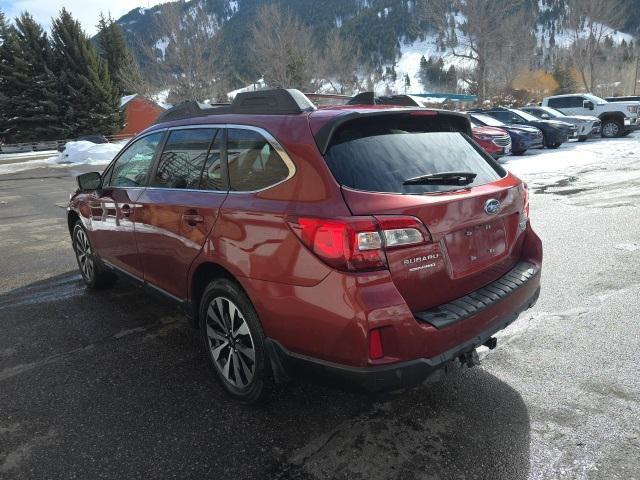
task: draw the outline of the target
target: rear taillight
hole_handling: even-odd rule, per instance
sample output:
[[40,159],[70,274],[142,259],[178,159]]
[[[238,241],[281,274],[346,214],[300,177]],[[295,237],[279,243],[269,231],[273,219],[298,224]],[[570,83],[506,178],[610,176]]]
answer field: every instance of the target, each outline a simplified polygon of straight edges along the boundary
[[417,245],[428,241],[430,237],[423,224],[417,218],[392,216],[370,217],[349,217],[332,219],[304,217],[290,218],[289,223],[292,229],[307,247],[326,263],[336,269],[348,271],[379,270],[387,268],[385,250]]

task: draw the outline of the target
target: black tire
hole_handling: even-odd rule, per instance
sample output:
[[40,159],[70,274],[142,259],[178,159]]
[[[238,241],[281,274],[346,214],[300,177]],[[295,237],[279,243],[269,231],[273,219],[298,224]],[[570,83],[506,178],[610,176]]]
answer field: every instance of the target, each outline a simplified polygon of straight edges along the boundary
[[549,145],[548,146],[549,149],[557,149],[563,144],[560,142],[559,142]]
[[585,142],[588,138],[588,136],[579,136],[578,139],[579,142]]
[[519,156],[523,155],[526,151],[527,150],[520,150],[516,151],[512,151],[511,155],[515,156]]
[[92,247],[88,236],[80,220],[78,220],[74,227],[72,241],[73,247],[80,272],[83,280],[87,287],[93,289],[102,289],[111,287],[118,278],[115,274],[105,269],[96,256]]
[[619,120],[611,119],[610,120],[606,120],[602,122],[601,129],[601,134],[602,138],[615,138],[621,136],[623,132],[623,124]]
[[239,286],[232,281],[224,278],[211,281],[204,291],[199,305],[200,334],[203,348],[210,366],[215,373],[218,380],[229,395],[242,402],[250,404],[262,401],[267,397],[272,385],[268,356],[265,346],[265,336],[257,314],[250,300]]

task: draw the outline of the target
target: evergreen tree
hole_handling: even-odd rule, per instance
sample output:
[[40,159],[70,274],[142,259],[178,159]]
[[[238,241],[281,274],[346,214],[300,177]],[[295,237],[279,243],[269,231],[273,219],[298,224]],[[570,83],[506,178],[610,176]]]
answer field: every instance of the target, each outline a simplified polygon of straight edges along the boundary
[[447,87],[447,88],[451,89],[455,91],[457,87],[457,73],[454,65],[451,65],[447,71],[446,75],[445,76],[445,83]]
[[74,20],[67,10],[63,7],[58,18],[53,19],[52,31],[53,51],[60,88],[60,108],[63,113],[62,122],[68,136],[74,137],[85,134],[111,134],[122,128],[119,107],[119,94],[110,76],[106,65],[82,29],[78,21]]
[[11,68],[3,69],[2,76],[6,83],[2,91],[6,94],[3,107],[10,115],[4,123],[8,139],[13,142],[22,142],[59,139],[63,133],[59,123],[57,81],[51,69],[52,58],[48,38],[41,26],[27,13],[24,13],[16,20],[9,42],[12,50],[13,60]]
[[14,116],[9,103],[10,99],[15,95],[19,94],[19,90],[20,86],[16,84],[15,79],[10,73],[14,70],[16,54],[19,50],[15,28],[7,24],[4,14],[0,11],[0,143],[7,143],[11,141],[11,135],[12,131],[8,123]]
[[107,65],[110,77],[113,81],[120,96],[127,94],[142,93],[138,91],[133,91],[136,85],[141,85],[144,83],[139,69],[131,51],[128,46],[123,32],[121,28],[110,16],[106,17],[101,13],[98,25],[98,33],[96,38],[98,46],[98,52]]
[[555,94],[562,94],[573,93],[578,90],[578,86],[576,80],[570,68],[567,67],[558,62],[554,66],[552,74],[558,84],[558,88],[555,92]]

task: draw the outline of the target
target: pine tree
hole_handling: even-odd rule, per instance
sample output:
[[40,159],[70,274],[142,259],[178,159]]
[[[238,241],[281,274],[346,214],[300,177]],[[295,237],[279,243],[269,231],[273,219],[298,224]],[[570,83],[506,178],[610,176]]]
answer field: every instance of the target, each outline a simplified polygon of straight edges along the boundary
[[96,38],[98,46],[98,51],[100,55],[106,63],[108,68],[109,74],[115,84],[119,95],[138,93],[142,92],[132,90],[137,85],[143,85],[144,82],[141,75],[136,61],[131,51],[128,46],[123,32],[121,28],[110,16],[106,17],[101,13],[98,25],[98,33]]
[[0,143],[7,143],[12,141],[12,129],[8,122],[14,117],[11,106],[9,102],[13,96],[19,94],[20,85],[16,84],[15,78],[11,74],[15,66],[15,58],[18,51],[19,50],[15,28],[7,24],[4,14],[0,11]]
[[61,93],[60,106],[62,113],[63,126],[70,137],[91,133],[109,135],[121,129],[121,118],[119,108],[119,96],[116,88],[109,75],[107,67],[82,29],[78,21],[74,20],[67,10],[63,7],[58,18],[53,19],[52,32],[53,50]]
[[554,66],[552,74],[558,84],[558,88],[554,94],[559,94],[574,93],[578,88],[578,86],[574,76],[572,73],[571,69],[563,65],[558,61]]
[[60,125],[58,111],[58,82],[52,71],[52,58],[48,38],[41,26],[27,13],[23,13],[15,22],[10,42],[13,46],[13,67],[2,72],[7,85],[4,107],[12,115],[4,122],[8,136],[12,142],[23,142],[43,140],[51,140],[61,138],[63,131]]

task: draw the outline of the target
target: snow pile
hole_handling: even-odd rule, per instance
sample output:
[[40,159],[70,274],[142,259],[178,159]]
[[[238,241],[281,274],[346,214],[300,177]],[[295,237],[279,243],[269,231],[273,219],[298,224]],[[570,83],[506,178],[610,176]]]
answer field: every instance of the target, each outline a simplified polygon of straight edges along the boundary
[[78,141],[74,142],[69,142],[65,145],[65,149],[58,156],[52,157],[48,160],[48,163],[59,164],[78,164],[99,165],[108,164],[122,148],[124,144],[118,143],[113,143],[97,144],[87,141]]

